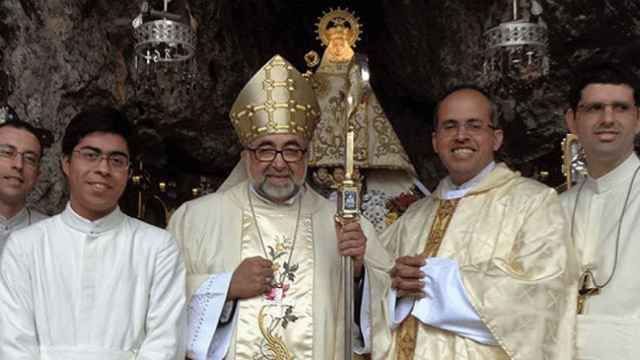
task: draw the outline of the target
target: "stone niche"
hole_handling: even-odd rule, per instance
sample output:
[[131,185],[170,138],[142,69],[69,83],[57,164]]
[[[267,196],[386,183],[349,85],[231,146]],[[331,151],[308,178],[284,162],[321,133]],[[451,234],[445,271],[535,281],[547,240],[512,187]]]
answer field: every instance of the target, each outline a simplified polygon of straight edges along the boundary
[[[501,22],[509,14],[510,0],[458,0],[436,1],[413,0],[325,1],[244,1],[190,0],[189,5],[198,24],[197,81],[191,93],[158,88],[154,93],[139,91],[133,79],[133,41],[130,22],[139,12],[139,2],[95,0],[5,0],[0,3],[0,100],[13,105],[20,117],[49,130],[55,142],[45,153],[40,182],[30,199],[36,206],[49,213],[60,211],[66,202],[68,192],[59,166],[61,137],[68,121],[85,106],[98,103],[115,105],[125,111],[138,128],[140,151],[149,183],[142,199],[147,202],[155,196],[170,208],[194,196],[192,189],[200,186],[200,191],[210,191],[220,184],[238,161],[240,149],[227,117],[231,105],[243,85],[258,68],[275,53],[280,53],[304,73],[304,54],[310,50],[323,51],[315,33],[315,24],[324,11],[339,6],[353,10],[365,27],[355,50],[369,56],[373,87],[423,182],[431,189],[445,173],[430,145],[432,111],[439,94],[452,84],[473,82],[478,76],[482,63],[482,35],[484,30]],[[554,187],[562,183],[560,142],[566,132],[563,122],[569,81],[575,64],[594,58],[615,58],[640,65],[640,3],[636,0],[538,0],[544,11],[542,16],[549,27],[551,64],[550,75],[527,90],[496,98],[502,109],[501,122],[506,132],[501,158],[530,177],[548,171],[547,182]],[[126,209],[135,209],[138,201],[137,187],[131,185],[124,202]],[[173,0],[172,6],[184,6],[184,0]],[[152,6],[161,7],[161,2],[151,1]],[[165,181],[164,192],[157,184]]]

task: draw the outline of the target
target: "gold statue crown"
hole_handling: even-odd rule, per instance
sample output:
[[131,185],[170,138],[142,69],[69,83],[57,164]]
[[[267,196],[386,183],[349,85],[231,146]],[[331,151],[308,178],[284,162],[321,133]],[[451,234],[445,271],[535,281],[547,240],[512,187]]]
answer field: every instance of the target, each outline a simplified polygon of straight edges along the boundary
[[230,111],[231,122],[241,142],[245,146],[261,136],[273,134],[293,134],[303,136],[307,141],[311,140],[316,126],[320,118],[320,109],[314,92],[309,81],[302,76],[289,62],[279,55],[275,55],[250,79],[238,96]]
[[322,17],[318,17],[319,21],[316,25],[317,26],[316,33],[318,34],[317,39],[321,40],[323,46],[327,46],[334,35],[342,35],[351,48],[356,48],[356,43],[360,38],[362,25],[359,23],[359,19],[347,9],[341,9],[339,6],[336,10],[330,8],[328,12],[324,13]]

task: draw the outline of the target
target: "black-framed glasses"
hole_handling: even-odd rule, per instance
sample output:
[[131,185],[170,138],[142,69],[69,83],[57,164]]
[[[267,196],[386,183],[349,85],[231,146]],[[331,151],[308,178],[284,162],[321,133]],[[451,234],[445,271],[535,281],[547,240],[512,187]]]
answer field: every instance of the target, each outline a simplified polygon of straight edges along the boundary
[[455,121],[451,120],[444,120],[438,128],[438,132],[439,131],[448,136],[457,134],[460,129],[464,129],[466,133],[473,135],[481,134],[483,132],[488,129],[492,130],[496,130],[498,128],[490,124],[486,124],[480,120],[470,120],[462,122]]
[[15,146],[8,144],[0,144],[0,157],[13,160],[20,155],[25,165],[29,166],[33,168],[37,168],[39,164],[40,160],[40,155],[32,151],[26,151],[22,152],[17,150]]
[[264,147],[254,148],[246,147],[246,149],[252,152],[257,160],[261,162],[273,162],[279,153],[285,162],[290,163],[297,162],[303,159],[304,155],[307,150],[300,148],[286,148],[279,150],[272,148]]
[[121,152],[115,151],[117,152],[104,153],[98,149],[88,148],[84,148],[77,150],[72,151],[78,153],[81,159],[87,163],[97,166],[102,159],[106,159],[111,168],[117,170],[125,170],[129,168],[130,164],[129,158],[127,154]]

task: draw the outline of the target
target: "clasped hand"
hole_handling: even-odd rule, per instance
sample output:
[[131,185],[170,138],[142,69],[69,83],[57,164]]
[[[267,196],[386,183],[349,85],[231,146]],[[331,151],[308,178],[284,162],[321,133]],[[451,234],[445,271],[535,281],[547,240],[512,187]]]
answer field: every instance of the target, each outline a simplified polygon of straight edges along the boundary
[[424,280],[425,274],[420,268],[426,264],[426,257],[421,255],[416,256],[403,256],[396,259],[395,265],[392,269],[391,273],[392,283],[392,287],[398,291],[398,297],[409,297],[422,298],[426,295],[423,290],[425,284]]

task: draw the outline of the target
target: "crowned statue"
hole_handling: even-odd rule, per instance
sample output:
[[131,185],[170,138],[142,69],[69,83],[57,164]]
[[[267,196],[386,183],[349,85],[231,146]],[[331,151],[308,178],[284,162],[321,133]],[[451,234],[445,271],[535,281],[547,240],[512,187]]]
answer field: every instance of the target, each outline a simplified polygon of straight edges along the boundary
[[[353,49],[360,37],[362,27],[357,18],[347,9],[331,9],[320,18],[317,27],[318,38],[326,48],[321,58],[314,50],[304,55],[308,68],[318,67],[314,73],[310,69],[306,75],[310,78],[321,110],[321,118],[309,147],[309,170],[310,182],[315,189],[328,198],[334,197],[336,188],[344,176],[345,134],[347,125],[344,116],[346,104],[343,95],[349,91],[349,66],[355,54]],[[398,216],[389,205],[390,201],[400,197],[405,199],[421,197],[429,192],[416,178],[416,172],[374,93],[370,91],[366,98],[356,109],[349,121],[355,132],[354,161],[362,187],[362,214],[375,225],[377,232],[381,231]]]

